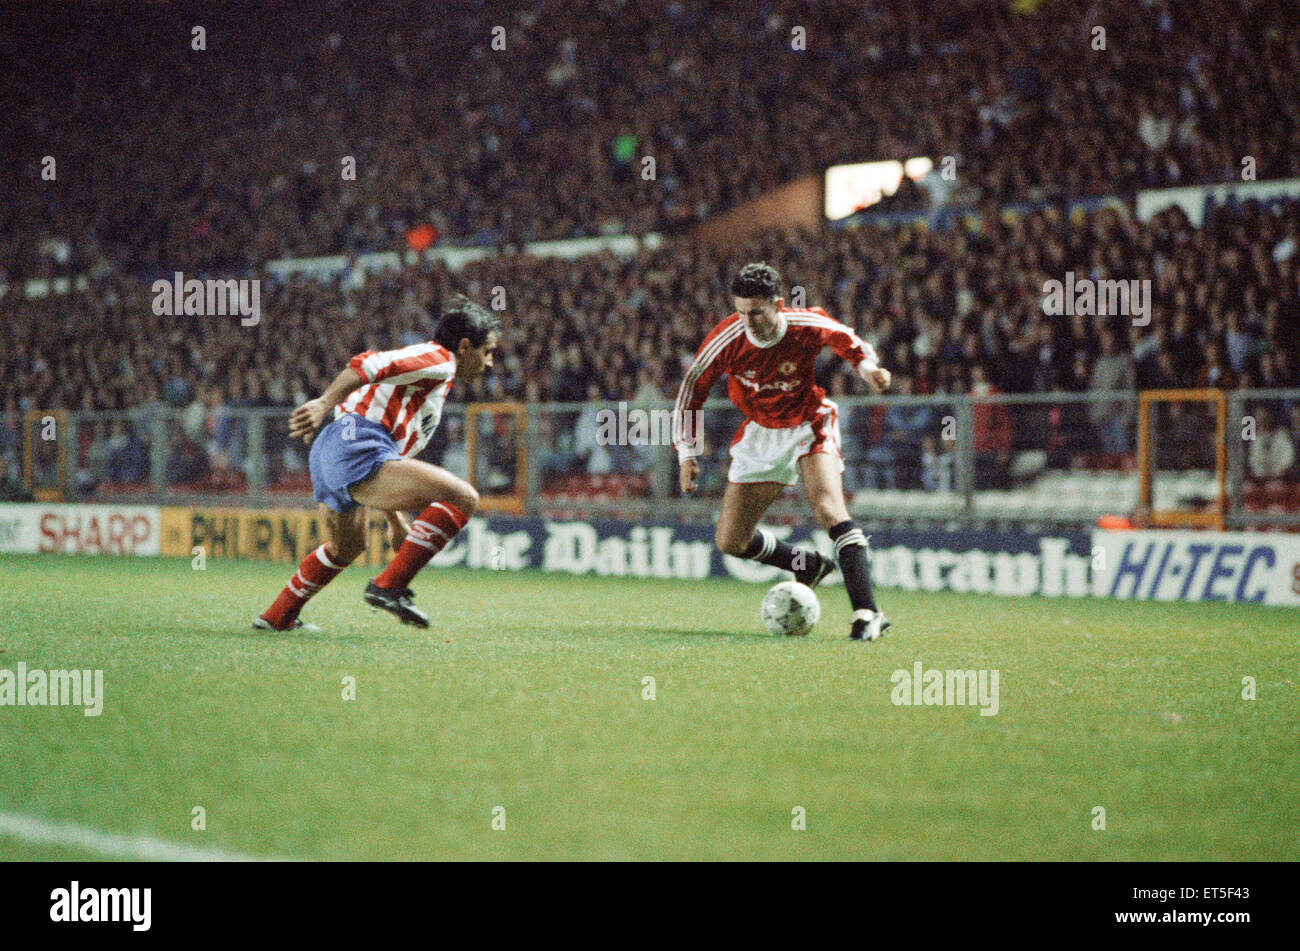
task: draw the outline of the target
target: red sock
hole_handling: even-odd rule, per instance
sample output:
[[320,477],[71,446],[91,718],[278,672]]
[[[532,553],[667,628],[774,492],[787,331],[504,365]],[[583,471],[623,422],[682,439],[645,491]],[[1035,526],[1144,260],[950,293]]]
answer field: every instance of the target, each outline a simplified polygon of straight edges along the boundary
[[421,568],[449,543],[454,536],[467,524],[467,518],[457,507],[449,503],[432,503],[411,524],[408,536],[390,563],[374,582],[378,587],[388,589],[405,589]]
[[340,573],[347,566],[330,559],[324,544],[304,558],[296,572],[271,606],[261,617],[277,629],[284,629],[292,625],[303,605],[325,585]]

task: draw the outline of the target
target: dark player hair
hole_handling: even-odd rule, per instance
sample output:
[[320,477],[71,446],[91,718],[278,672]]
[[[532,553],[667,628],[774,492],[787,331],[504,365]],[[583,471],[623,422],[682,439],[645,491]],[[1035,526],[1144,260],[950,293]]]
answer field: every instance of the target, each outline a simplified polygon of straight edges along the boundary
[[450,299],[442,311],[433,336],[435,342],[455,353],[461,339],[468,339],[473,347],[483,346],[492,331],[500,331],[500,320],[496,315],[464,296],[457,294]]
[[765,263],[748,263],[739,272],[731,283],[731,292],[735,297],[773,299],[780,296],[782,287],[781,277],[775,268]]

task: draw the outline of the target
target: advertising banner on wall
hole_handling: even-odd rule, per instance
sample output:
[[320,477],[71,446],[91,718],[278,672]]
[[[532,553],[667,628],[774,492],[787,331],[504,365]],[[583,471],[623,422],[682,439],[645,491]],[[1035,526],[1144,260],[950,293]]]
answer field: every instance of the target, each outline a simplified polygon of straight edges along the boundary
[[[557,520],[492,515],[475,518],[434,561],[435,565],[514,571],[529,569],[572,574],[620,577],[698,579],[724,576],[754,583],[772,582],[783,575],[779,570],[721,554],[714,545],[712,527],[669,524],[644,524],[599,520]],[[1047,535],[1023,533],[959,533],[899,531],[871,535],[875,574],[879,585],[910,590],[947,590],[1016,595],[1032,594],[1083,596],[1090,592],[1088,533],[1062,532]],[[206,556],[294,562],[321,543],[323,536],[315,511],[163,508],[161,523],[161,554],[189,557],[201,546]],[[825,532],[774,527],[777,538],[830,554],[833,548]],[[384,564],[389,556],[382,518],[371,517],[365,564]]]
[[1300,606],[1300,535],[1276,533],[1233,533],[1170,531],[1099,531],[1092,533],[1098,562],[1103,566],[1097,573],[1096,595],[1133,600],[1229,602]]
[[[647,526],[613,522],[514,520],[500,519],[474,533],[472,523],[452,547],[441,554],[435,563],[474,563],[499,553],[502,568],[532,567],[575,574],[675,578],[728,577],[756,583],[771,583],[784,575],[777,569],[721,554],[714,546],[711,526]],[[1088,536],[1083,531],[1052,534],[896,531],[871,534],[873,575],[879,586],[931,591],[947,590],[1018,595],[1034,593],[1081,596],[1090,593]],[[834,550],[825,532],[773,527],[776,537],[793,545],[812,548],[828,555]]]
[[155,506],[75,505],[28,503],[0,505],[0,552],[21,553],[124,554],[159,555],[159,530],[160,510]]
[[[160,554],[190,558],[199,547],[206,558],[233,558],[296,563],[325,540],[325,536],[316,509],[166,508],[161,509]],[[386,524],[382,516],[371,512],[368,525],[367,550],[356,564],[383,565],[392,554],[385,537]]]
[[[873,578],[878,586],[914,591],[951,591],[1013,596],[1093,596],[1135,600],[1229,602],[1300,607],[1300,534],[1170,531],[1110,531],[992,532],[897,530],[870,534]],[[201,547],[206,558],[234,558],[295,563],[324,540],[316,510],[15,504],[0,506],[0,552],[161,555],[190,558]],[[475,518],[434,561],[434,565],[512,571],[529,569],[578,575],[674,579],[728,578],[758,584],[771,583],[784,575],[776,569],[720,554],[714,545],[712,527],[594,520],[566,520],[490,515]],[[391,556],[382,517],[372,514],[368,527],[368,547],[358,564],[385,565]],[[833,550],[825,531],[782,526],[771,529],[781,540],[828,554]],[[823,583],[839,584],[838,575]]]

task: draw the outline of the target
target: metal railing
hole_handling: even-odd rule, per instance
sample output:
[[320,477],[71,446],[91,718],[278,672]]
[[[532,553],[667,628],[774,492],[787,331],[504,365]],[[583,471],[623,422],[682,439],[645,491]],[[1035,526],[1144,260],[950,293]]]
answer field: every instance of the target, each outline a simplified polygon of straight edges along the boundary
[[[1034,394],[837,397],[846,486],[854,515],[866,518],[1015,522],[1090,522],[1103,513],[1131,514],[1139,507],[1138,396],[1132,392]],[[671,402],[498,404],[448,405],[434,437],[419,457],[470,479],[491,505],[536,514],[561,513],[571,517],[672,518],[685,521],[711,520],[727,480],[728,446],[742,418],[727,400],[712,400],[704,407],[700,491],[684,499],[677,490],[677,459],[669,442]],[[43,411],[0,416],[0,485],[23,486],[38,498],[272,507],[311,504],[306,447],[287,438],[287,407],[207,407],[196,404],[183,409],[157,405],[119,412]],[[1300,389],[1227,392],[1226,474],[1215,472],[1216,436],[1201,404],[1163,404],[1149,415],[1151,503],[1155,508],[1201,510],[1217,505],[1229,527],[1300,527]],[[774,519],[805,519],[807,507],[797,488],[780,496],[771,514]]]

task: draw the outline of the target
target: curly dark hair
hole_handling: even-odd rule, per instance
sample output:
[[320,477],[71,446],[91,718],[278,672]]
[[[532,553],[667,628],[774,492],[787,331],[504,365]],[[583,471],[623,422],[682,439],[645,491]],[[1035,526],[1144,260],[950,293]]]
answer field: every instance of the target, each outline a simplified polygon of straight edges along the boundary
[[471,346],[481,347],[492,331],[500,332],[501,322],[495,314],[462,295],[457,294],[450,299],[443,310],[433,335],[434,341],[455,352],[461,339],[469,339]]
[[756,298],[773,299],[780,296],[782,288],[781,276],[776,269],[764,262],[746,264],[731,282],[731,293],[735,296],[743,298]]

